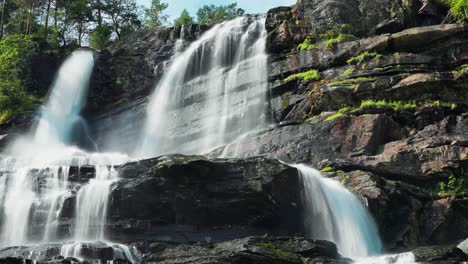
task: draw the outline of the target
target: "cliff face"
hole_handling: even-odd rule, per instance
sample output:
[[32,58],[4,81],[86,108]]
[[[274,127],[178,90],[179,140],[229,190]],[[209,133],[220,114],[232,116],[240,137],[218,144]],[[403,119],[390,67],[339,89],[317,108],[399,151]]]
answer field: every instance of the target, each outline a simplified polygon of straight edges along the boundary
[[[325,176],[340,182],[365,201],[378,226],[386,252],[400,252],[430,245],[453,245],[468,237],[468,147],[468,26],[464,24],[440,24],[446,16],[446,9],[433,1],[370,0],[300,0],[292,7],[281,7],[270,10],[266,18],[268,61],[268,96],[270,128],[259,132],[253,132],[231,144],[208,153],[208,158],[195,156],[166,156],[127,164],[118,168],[121,179],[113,188],[109,210],[108,230],[111,238],[138,248],[145,263],[315,263],[311,259],[328,263],[349,263],[337,254],[336,247],[325,242],[299,239],[260,237],[241,238],[266,234],[286,236],[303,236],[305,232],[301,222],[302,203],[298,193],[298,171],[276,160],[294,163],[306,163],[323,170]],[[148,97],[172,60],[176,40],[181,37],[191,43],[209,28],[193,25],[184,30],[180,28],[137,32],[116,43],[114,48],[99,54],[92,81],[85,115],[98,146],[106,150],[131,151],[144,121]],[[457,263],[468,258],[461,250],[451,247],[418,248],[415,252],[418,261],[433,263]],[[343,24],[348,25],[354,40],[329,44],[318,36]],[[70,230],[76,196],[71,195],[60,217],[61,231],[65,237]],[[0,131],[7,136],[0,143],[5,144],[9,137],[32,121],[29,116],[22,116],[4,125]],[[95,175],[91,169],[78,171],[72,179],[77,189]],[[301,50],[298,46],[311,36],[317,36],[317,40]],[[319,77],[306,79],[300,74],[315,71]],[[94,254],[105,254],[99,245],[91,245]],[[58,247],[51,245],[43,252],[51,252]],[[10,251],[3,250],[0,256],[9,256]],[[193,245],[178,245],[193,242],[205,242]],[[116,149],[113,142],[120,142]]]

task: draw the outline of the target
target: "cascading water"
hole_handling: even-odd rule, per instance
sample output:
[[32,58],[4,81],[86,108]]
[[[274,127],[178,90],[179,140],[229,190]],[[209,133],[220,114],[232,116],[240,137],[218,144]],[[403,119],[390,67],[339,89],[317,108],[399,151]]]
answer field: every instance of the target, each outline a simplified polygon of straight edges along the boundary
[[265,18],[261,17],[242,17],[216,26],[204,34],[176,57],[160,82],[151,98],[147,111],[147,118],[143,131],[142,139],[136,151],[136,157],[147,157],[171,153],[193,154],[202,153],[220,145],[230,142],[242,134],[266,125],[267,56],[265,52],[266,39]]
[[303,165],[293,165],[300,173],[304,188],[302,194],[305,210],[305,228],[308,236],[312,238],[332,241],[336,244],[341,254],[348,257],[363,257],[380,254],[382,246],[375,223],[365,208],[356,197],[338,182],[330,179],[323,178],[317,170]]
[[[90,154],[70,145],[76,125],[83,123],[80,113],[82,109],[94,63],[92,51],[77,50],[64,63],[60,69],[46,103],[42,109],[37,127],[27,135],[17,140],[0,161],[0,210],[2,217],[0,239],[1,246],[10,246],[44,242],[55,242],[66,239],[91,241],[105,239],[104,232],[107,215],[107,207],[111,185],[117,179],[117,174],[111,165],[122,164],[130,159],[125,155],[114,153]],[[72,166],[79,169],[85,165],[96,167],[96,177],[79,189],[76,199],[74,232],[67,237],[58,234],[59,221],[65,199],[72,195],[72,190],[78,186],[69,182],[70,170]],[[73,258],[80,256],[82,242],[64,244],[63,252],[72,254]],[[116,256],[121,257],[126,255],[132,261],[132,257],[127,247],[111,244]]]
[[[70,164],[63,163],[63,154],[62,147],[71,140],[70,136],[74,124],[79,118],[89,80],[94,63],[93,54],[89,51],[80,50],[74,52],[64,63],[58,74],[46,104],[41,112],[41,117],[35,130],[29,135],[16,141],[10,149],[10,156],[2,159],[1,171],[6,173],[3,180],[5,193],[3,202],[0,206],[3,210],[4,219],[0,236],[2,245],[17,245],[30,242],[28,231],[29,221],[40,223],[44,226],[43,234],[35,235],[34,240],[46,239],[44,240],[54,239],[55,233],[53,226],[65,195],[68,193],[67,189],[68,169]],[[43,154],[45,149],[48,155]]]
[[298,169],[303,186],[303,189],[301,194],[304,206],[304,222],[306,233],[309,238],[332,241],[336,244],[341,254],[356,259],[355,263],[362,264],[415,264],[414,255],[411,253],[378,256],[382,250],[382,245],[376,225],[369,213],[356,196],[349,191],[337,181],[325,178],[321,176],[320,172],[305,165],[291,165]]
[[62,143],[63,144],[70,144],[73,126],[81,121],[81,117],[80,113],[83,107],[84,101],[86,97],[87,89],[94,64],[93,54],[91,51],[79,50],[73,53],[64,63],[61,67],[52,88],[46,104],[41,113],[41,118],[35,132],[33,140],[35,144],[42,144],[46,145]]

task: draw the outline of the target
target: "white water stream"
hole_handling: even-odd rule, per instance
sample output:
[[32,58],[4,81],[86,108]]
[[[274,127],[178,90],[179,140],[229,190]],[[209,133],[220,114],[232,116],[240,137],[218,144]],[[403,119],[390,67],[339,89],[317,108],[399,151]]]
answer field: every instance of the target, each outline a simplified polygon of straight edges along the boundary
[[266,40],[265,17],[241,17],[216,26],[204,34],[176,56],[152,95],[147,111],[147,119],[144,126],[141,140],[136,151],[136,157],[151,157],[167,153],[198,154],[206,152],[216,147],[230,142],[246,132],[266,126],[267,56],[265,50]]

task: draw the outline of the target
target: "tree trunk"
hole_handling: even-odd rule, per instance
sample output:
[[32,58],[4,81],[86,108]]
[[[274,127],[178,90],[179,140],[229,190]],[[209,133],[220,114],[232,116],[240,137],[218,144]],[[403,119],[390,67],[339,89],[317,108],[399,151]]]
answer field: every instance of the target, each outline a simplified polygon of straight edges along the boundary
[[5,4],[5,0],[3,0],[2,7],[1,15],[0,28],[1,26],[0,31],[0,38],[3,38],[4,34],[4,18]]
[[44,38],[47,42],[48,33],[48,29],[49,15],[50,10],[51,0],[48,0],[47,8],[46,12],[45,27],[45,34]]
[[101,0],[97,0],[97,9],[98,21],[97,21],[99,26],[103,25],[102,24],[102,16],[101,11],[102,13],[101,8],[102,8],[101,4]]
[[27,19],[27,29],[26,27],[27,33],[28,35],[32,33],[32,28],[34,21],[35,2],[33,0],[31,6],[31,7],[28,18]]
[[83,23],[83,21],[81,21],[79,22],[78,33],[78,43],[81,48],[82,39]]
[[55,30],[57,30],[58,20],[57,22],[58,16],[58,1],[60,0],[56,0],[55,3],[54,18],[54,24]]

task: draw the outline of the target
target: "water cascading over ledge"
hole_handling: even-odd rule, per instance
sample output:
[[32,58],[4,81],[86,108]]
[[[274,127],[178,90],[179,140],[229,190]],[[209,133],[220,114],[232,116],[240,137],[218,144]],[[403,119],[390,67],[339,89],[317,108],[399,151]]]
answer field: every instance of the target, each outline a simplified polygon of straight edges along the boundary
[[[93,52],[88,50],[79,50],[72,53],[61,66],[46,102],[40,111],[38,123],[29,133],[16,140],[2,156],[0,162],[0,210],[1,216],[0,243],[3,247],[56,242],[66,240],[105,240],[104,231],[107,203],[111,184],[115,181],[117,176],[110,165],[121,164],[129,160],[126,155],[115,153],[88,153],[72,145],[79,127],[86,126],[80,115],[86,97],[88,84],[94,63]],[[65,200],[73,196],[74,190],[78,201],[75,206],[74,219],[71,232],[59,225]],[[96,178],[82,185],[70,181],[71,171],[79,170],[82,166],[95,167]],[[89,135],[80,135],[85,139]]]
[[147,108],[146,120],[140,142],[136,151],[136,157],[148,157],[171,153],[190,154],[201,154],[221,145],[231,142],[240,136],[253,130],[265,128],[267,124],[267,112],[268,106],[266,101],[267,81],[267,55],[265,51],[266,39],[265,18],[261,16],[248,16],[235,19],[216,26],[207,32],[177,55],[160,82],[158,83]]
[[365,206],[359,201],[357,197],[337,181],[322,177],[319,171],[302,164],[289,165],[295,167],[298,171],[302,184],[301,196],[304,209],[303,215],[305,233],[308,238],[332,241],[337,245],[339,251],[343,256],[351,258],[358,264],[415,264],[415,257],[411,252],[392,255],[382,255],[382,243],[375,222]]

